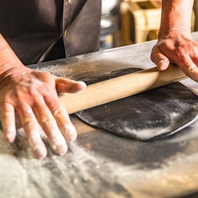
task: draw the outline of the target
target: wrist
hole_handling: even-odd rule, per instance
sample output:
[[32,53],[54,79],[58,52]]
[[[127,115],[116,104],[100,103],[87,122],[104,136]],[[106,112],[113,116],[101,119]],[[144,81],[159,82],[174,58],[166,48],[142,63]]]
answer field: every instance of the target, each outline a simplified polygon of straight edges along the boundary
[[169,35],[174,33],[177,32],[179,33],[181,30],[182,34],[185,34],[190,35],[191,31],[191,16],[193,4],[193,0],[185,1],[187,0],[162,0],[162,8],[161,25],[159,31],[159,38],[165,37],[163,36],[165,35]]
[[176,38],[183,37],[187,38],[192,39],[192,37],[191,32],[185,29],[178,27],[170,27],[169,29],[165,31],[161,31],[161,30],[159,31],[158,40],[167,39],[172,39]]
[[6,72],[7,71],[12,70],[12,68],[21,67],[19,68],[24,67],[25,67],[16,55],[9,45],[0,33],[0,75]]

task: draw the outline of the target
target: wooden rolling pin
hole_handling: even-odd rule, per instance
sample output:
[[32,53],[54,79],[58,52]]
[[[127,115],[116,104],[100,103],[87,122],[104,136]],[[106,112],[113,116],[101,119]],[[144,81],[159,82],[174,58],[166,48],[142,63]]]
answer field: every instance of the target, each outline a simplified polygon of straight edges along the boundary
[[71,114],[83,110],[117,100],[155,88],[185,79],[187,77],[178,66],[170,65],[168,69],[164,71],[158,71],[156,67],[149,69],[143,70],[133,73],[107,80],[90,85],[83,91],[78,93],[72,94],[63,94],[59,97],[61,102],[64,106],[69,114]]

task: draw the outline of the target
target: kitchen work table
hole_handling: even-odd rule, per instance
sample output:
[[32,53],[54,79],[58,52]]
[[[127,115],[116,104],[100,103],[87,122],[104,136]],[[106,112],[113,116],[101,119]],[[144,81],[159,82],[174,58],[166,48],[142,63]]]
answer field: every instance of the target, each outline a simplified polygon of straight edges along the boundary
[[[3,133],[0,134],[0,198],[174,198],[178,197],[183,198],[191,198],[198,197],[198,160],[198,120],[175,135],[161,139],[145,142],[120,137],[102,130],[96,129],[80,121],[75,115],[71,115],[71,119],[75,126],[78,132],[78,137],[76,141],[69,144],[69,152],[64,156],[58,156],[54,154],[48,146],[48,154],[47,158],[40,160],[35,159],[32,151],[29,147],[22,129],[19,129],[17,138],[13,144],[6,143],[3,139]],[[48,71],[55,75],[72,79],[79,79],[84,76],[88,77],[97,76],[110,73],[112,71],[127,68],[136,67],[146,69],[154,66],[150,59],[150,52],[156,41],[142,43],[113,49],[49,62],[32,65],[29,66],[35,70]],[[182,81],[182,83],[198,95],[198,84],[188,79]],[[193,33],[193,38],[198,41],[198,33]]]

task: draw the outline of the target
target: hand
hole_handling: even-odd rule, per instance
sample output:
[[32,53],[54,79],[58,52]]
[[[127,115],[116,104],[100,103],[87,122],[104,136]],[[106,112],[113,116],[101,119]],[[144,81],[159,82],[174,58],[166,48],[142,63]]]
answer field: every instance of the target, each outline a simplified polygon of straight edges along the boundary
[[174,28],[166,35],[161,35],[158,40],[157,44],[153,47],[151,54],[151,60],[156,64],[158,69],[160,70],[164,70],[168,67],[170,63],[174,63],[178,65],[183,71],[186,75],[195,81],[198,82],[198,42],[192,40],[191,35],[191,34],[183,30]]
[[2,119],[3,130],[5,139],[9,142],[13,142],[16,136],[15,117],[15,113],[17,113],[19,117],[30,144],[38,158],[44,158],[47,154],[47,150],[39,134],[39,125],[42,127],[47,136],[52,149],[59,155],[64,155],[67,151],[67,141],[74,141],[77,136],[76,130],[72,124],[66,111],[59,101],[57,92],[65,92],[74,93],[84,89],[86,85],[84,83],[56,77],[49,73],[36,71],[29,69],[21,64],[6,71],[0,75],[0,108]]

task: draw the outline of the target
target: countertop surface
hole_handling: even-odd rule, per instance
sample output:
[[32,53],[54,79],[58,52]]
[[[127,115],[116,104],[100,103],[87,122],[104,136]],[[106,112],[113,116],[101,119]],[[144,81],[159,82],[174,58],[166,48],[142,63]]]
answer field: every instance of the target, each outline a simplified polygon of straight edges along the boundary
[[[4,141],[2,133],[0,133],[0,198],[80,198],[132,198],[145,198],[186,197],[190,198],[197,197],[194,193],[198,192],[198,120],[175,135],[165,138],[148,142],[143,142],[119,137],[102,130],[95,129],[81,122],[74,114],[70,116],[78,132],[78,136],[77,141],[69,145],[70,150],[67,155],[61,157],[56,155],[48,148],[48,155],[46,159],[42,160],[35,159],[31,150],[28,145],[22,129],[18,129],[18,136],[16,140],[13,144],[9,144]],[[90,77],[108,73],[114,70],[132,67],[147,68],[155,66],[150,59],[150,52],[155,41],[122,47],[90,54],[73,57],[66,59],[31,65],[33,69],[51,72],[52,74],[73,79],[78,79],[84,76]],[[198,84],[188,79],[181,82],[198,95]],[[193,33],[193,38],[198,41],[198,33]]]

